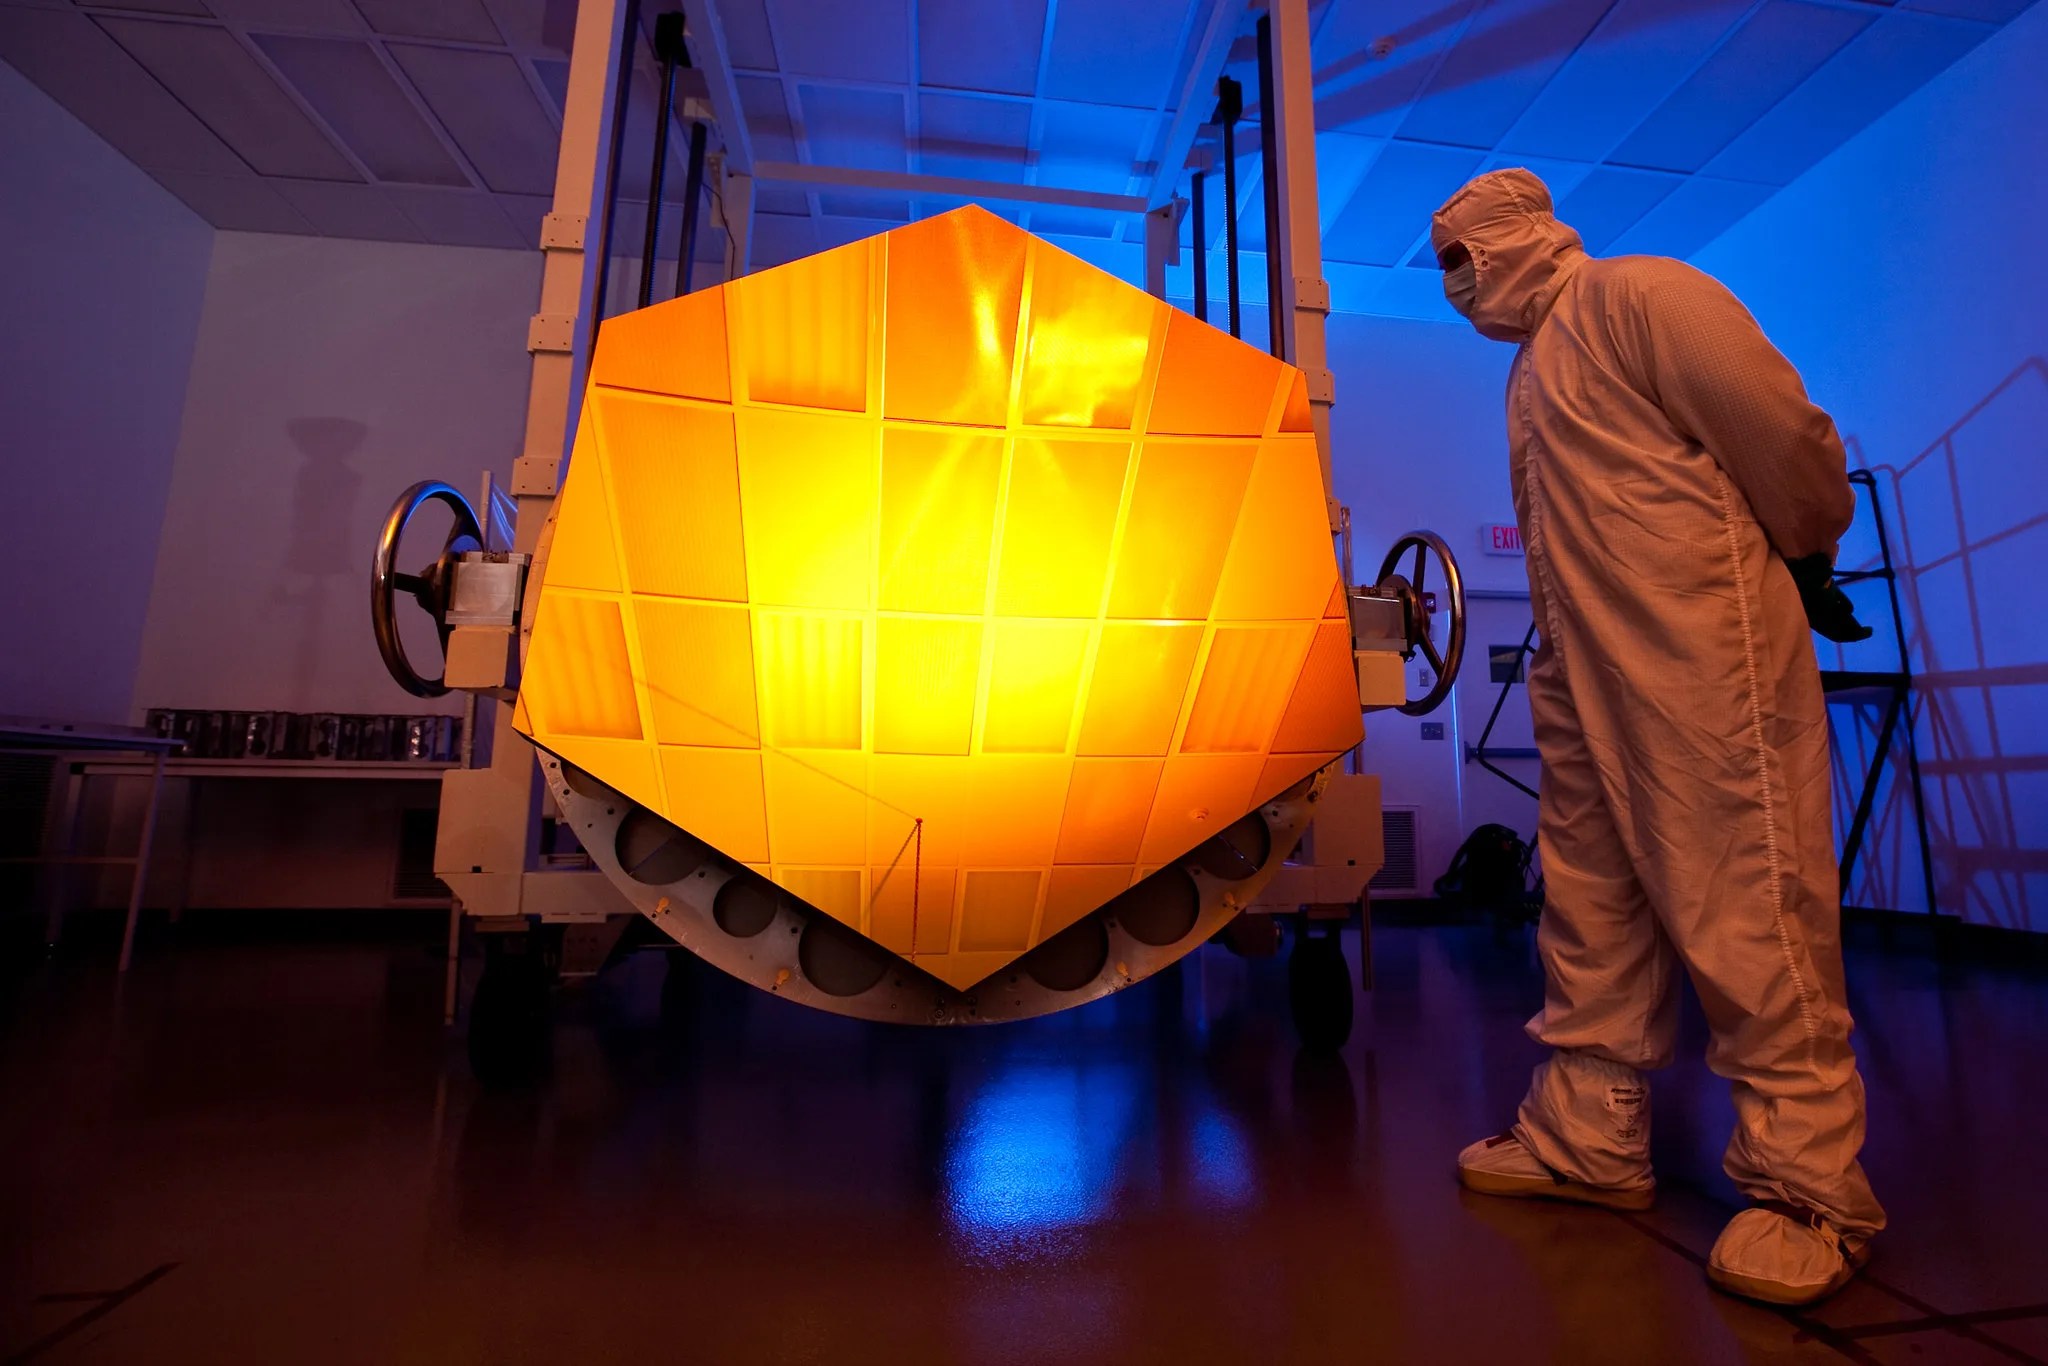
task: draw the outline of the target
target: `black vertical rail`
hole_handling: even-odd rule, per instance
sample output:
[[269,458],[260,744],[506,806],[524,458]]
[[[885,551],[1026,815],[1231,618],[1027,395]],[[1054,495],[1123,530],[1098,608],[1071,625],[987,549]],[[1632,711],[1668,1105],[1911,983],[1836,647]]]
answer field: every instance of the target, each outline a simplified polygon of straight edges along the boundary
[[1912,666],[1902,610],[1897,571],[1891,552],[1876,476],[1866,469],[1850,474],[1850,481],[1864,485],[1869,494],[1881,551],[1882,572],[1890,597],[1890,607],[1898,650],[1909,777],[1928,914],[1938,915],[1935,880],[1931,860],[1931,844],[1926,817],[1915,731]]
[[598,267],[589,320],[589,344],[593,357],[599,328],[604,318],[610,275],[612,242],[615,228],[619,169],[622,156],[634,59],[639,41],[638,0],[624,0],[624,23],[605,179],[602,221],[597,232]]
[[679,245],[677,287],[676,292],[678,296],[692,292],[692,269],[698,229],[704,177],[707,129],[703,122],[697,121],[692,125],[686,174],[685,197]]
[[1202,172],[1196,170],[1191,179],[1192,212],[1194,312],[1204,322],[1208,321],[1207,243],[1205,209],[1205,178]]
[[1274,114],[1277,96],[1274,87],[1270,15],[1257,20],[1256,31],[1260,137],[1265,232],[1270,353],[1276,358],[1287,359],[1287,325],[1282,267],[1284,252],[1281,237],[1277,136]]
[[1225,196],[1225,224],[1229,331],[1233,337],[1241,337],[1241,308],[1237,206],[1237,188],[1235,142],[1235,128],[1242,111],[1242,92],[1239,83],[1227,76],[1218,81],[1219,100],[1215,120],[1222,125]]
[[672,118],[676,70],[683,46],[683,16],[679,10],[657,16],[655,23],[654,50],[661,64],[660,84],[643,240],[642,266],[638,294],[638,307],[645,308],[652,304],[662,200],[664,195],[670,124]]

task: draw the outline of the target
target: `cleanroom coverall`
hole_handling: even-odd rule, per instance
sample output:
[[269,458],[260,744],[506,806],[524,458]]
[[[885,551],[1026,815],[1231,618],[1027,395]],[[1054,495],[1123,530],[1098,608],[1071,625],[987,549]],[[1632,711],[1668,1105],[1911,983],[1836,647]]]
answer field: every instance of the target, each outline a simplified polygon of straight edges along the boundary
[[1547,897],[1538,937],[1547,997],[1529,1033],[1557,1051],[1536,1072],[1514,1132],[1544,1162],[1571,1179],[1605,1186],[1648,1179],[1647,1091],[1638,1070],[1666,1065],[1674,1049],[1677,969],[1689,972],[1712,1030],[1709,1065],[1732,1083],[1737,1119],[1725,1169],[1748,1196],[1808,1206],[1845,1234],[1867,1237],[1885,1222],[1856,1158],[1864,1137],[1864,1094],[1852,1052],[1842,966],[1826,714],[1808,622],[1785,560],[1833,552],[1853,513],[1844,451],[1830,418],[1808,400],[1798,375],[1724,286],[1684,263],[1656,257],[1589,258],[1577,234],[1553,217],[1547,188],[1527,171],[1483,175],[1447,203],[1432,222],[1436,248],[1462,242],[1477,267],[1471,319],[1486,336],[1520,343],[1506,390],[1512,485],[1541,643],[1527,678],[1542,766],[1539,839]]

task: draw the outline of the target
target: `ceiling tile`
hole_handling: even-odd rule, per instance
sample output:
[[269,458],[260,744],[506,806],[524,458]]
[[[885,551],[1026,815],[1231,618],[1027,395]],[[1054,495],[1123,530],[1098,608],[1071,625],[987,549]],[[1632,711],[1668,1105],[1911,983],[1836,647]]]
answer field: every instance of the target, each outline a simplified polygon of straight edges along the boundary
[[783,72],[837,79],[906,84],[909,80],[909,0],[861,0],[857,3],[812,3],[808,0],[767,0]]
[[1474,20],[1431,78],[1400,127],[1402,137],[1491,149],[1613,4],[1613,0],[1495,0]]
[[918,0],[918,77],[923,86],[1026,95],[1033,94],[1045,22],[1046,0]]
[[821,191],[818,197],[820,213],[834,217],[867,219],[882,222],[900,224],[910,221],[910,206],[907,198],[865,193],[829,193]]
[[134,163],[147,170],[224,175],[249,174],[249,168],[236,154],[93,22],[79,13],[0,6],[0,59],[4,59]]
[[1391,266],[1404,259],[1420,234],[1426,232],[1430,215],[1476,172],[1482,161],[1480,152],[1396,140],[1388,144],[1330,229],[1324,253],[1332,259],[1361,264]]
[[254,176],[214,177],[160,171],[155,178],[216,228],[226,230],[305,235],[313,231],[310,222],[274,189],[268,180]]
[[568,61],[542,58],[531,59],[531,64],[543,88],[551,100],[556,113],[561,116],[565,111],[570,68]]
[[2035,0],[1907,0],[1901,8],[1999,23],[2003,23],[2015,18],[2032,4]]
[[755,158],[766,161],[795,162],[799,160],[794,137],[794,130],[782,83],[775,78],[739,76],[736,80],[739,98]]
[[1708,174],[1780,185],[1788,183],[1988,37],[1991,31],[1977,25],[1904,13],[1891,13],[1865,29],[1810,78],[1735,139],[1705,167]]
[[386,196],[386,191],[378,186],[320,181],[302,181],[277,178],[265,181],[310,223],[314,231],[322,236],[412,242],[420,241],[419,231]]
[[346,146],[381,181],[466,187],[470,181],[367,43],[344,39],[262,34],[254,40]]
[[904,170],[907,162],[903,97],[895,93],[806,83],[797,88],[805,139],[813,162],[823,165],[869,169]]
[[354,0],[365,20],[379,33],[387,36],[437,39],[495,45],[503,44],[504,39],[480,0]]
[[518,51],[533,52],[553,50],[547,41],[545,18],[548,0],[485,0],[486,8],[506,42]]
[[1319,226],[1326,235],[1386,145],[1385,140],[1359,137],[1343,133],[1317,132],[1316,144]]
[[820,248],[816,225],[809,217],[792,217],[775,214],[760,214],[753,221],[751,244],[751,266],[755,271],[815,254]]
[[1039,152],[1037,158],[1038,184],[1062,188],[1121,194],[1130,192],[1130,182],[1146,152],[1158,116],[1149,111],[1117,107],[1040,101],[1041,121]]
[[1788,0],[1773,0],[1754,15],[1607,159],[1620,164],[1690,172],[1699,169],[1744,129],[1796,87],[1874,19],[1875,11],[1864,13]]
[[74,0],[74,3],[89,3],[96,8],[205,17],[213,17],[202,0]]
[[1084,3],[1058,5],[1041,96],[1078,102],[1154,108],[1168,100],[1192,7],[1184,0],[1116,0],[1112,3]]
[[1479,0],[1336,0],[1312,47],[1316,93],[1316,123],[1319,130],[1342,131],[1364,136],[1390,136],[1447,47],[1456,39]]
[[388,49],[490,190],[504,193],[548,195],[552,190],[560,135],[525,78],[517,60],[508,54],[394,43]]
[[[724,262],[729,243],[728,235],[716,216],[711,199],[707,195],[698,224],[694,258],[697,262]],[[680,225],[678,221],[677,236],[679,243]]]
[[359,180],[359,174],[239,41],[223,27],[102,16],[97,22],[190,110],[259,173],[308,179]]
[[1667,97],[1752,6],[1752,0],[1704,0],[1676,6],[1668,0],[1620,0],[1499,142],[1503,150],[1531,155],[1590,161],[1601,159]]
[[424,241],[445,245],[516,248],[533,245],[521,241],[519,232],[492,196],[481,191],[416,189],[389,187],[385,196],[415,225]]
[[1031,106],[1027,103],[921,93],[919,100],[919,146],[922,170],[931,174],[976,178],[1017,179],[1026,160],[1031,120]]
[[315,32],[336,36],[369,33],[368,26],[349,0],[207,0],[209,8],[220,18],[232,24],[252,25],[268,32],[290,31]]
[[726,44],[728,59],[735,68],[769,71],[778,70],[778,60],[763,0],[716,0],[715,7]]
[[803,217],[810,213],[808,194],[802,189],[794,186],[757,181],[754,190],[753,208],[757,214],[779,214]]
[[1612,254],[1652,254],[1687,259],[1728,230],[1777,191],[1771,186],[1696,175],[1685,179],[1673,192],[1609,245]]
[[[553,203],[549,197],[505,194],[496,196],[499,205],[524,237],[522,245],[538,249],[542,220],[552,211]],[[636,254],[640,249],[640,242],[637,236],[627,243],[615,234],[614,251],[619,251],[622,246]]]
[[1114,237],[1118,221],[1115,215],[1080,211],[1050,206],[1038,206],[1031,210],[1032,230],[1038,234],[1108,240]]
[[1613,242],[1684,182],[1681,176],[1652,172],[1601,167],[1592,171],[1573,191],[1558,202],[1556,217],[1579,232],[1588,251],[1595,255],[1605,254]]
[[1496,152],[1483,164],[1482,171],[1519,167],[1537,175],[1550,191],[1553,204],[1560,202],[1576,188],[1596,167],[1591,163],[1545,158],[1534,158]]

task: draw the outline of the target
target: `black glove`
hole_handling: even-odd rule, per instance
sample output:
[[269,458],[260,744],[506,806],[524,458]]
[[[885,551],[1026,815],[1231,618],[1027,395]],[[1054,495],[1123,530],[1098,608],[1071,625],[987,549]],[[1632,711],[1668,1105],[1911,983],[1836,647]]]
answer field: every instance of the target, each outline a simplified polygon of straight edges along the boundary
[[1813,630],[1829,640],[1839,643],[1854,643],[1869,639],[1874,631],[1857,619],[1853,603],[1835,581],[1831,558],[1823,553],[1787,562]]

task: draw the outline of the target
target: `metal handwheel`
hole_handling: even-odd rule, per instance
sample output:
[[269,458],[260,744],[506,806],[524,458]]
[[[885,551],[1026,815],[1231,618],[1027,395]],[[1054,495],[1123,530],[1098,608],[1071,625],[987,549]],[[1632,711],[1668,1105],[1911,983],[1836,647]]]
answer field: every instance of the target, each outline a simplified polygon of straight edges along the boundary
[[[1420,716],[1435,710],[1449,694],[1461,664],[1466,642],[1467,616],[1462,576],[1454,554],[1441,537],[1429,531],[1415,531],[1402,536],[1389,550],[1380,569],[1377,588],[1398,592],[1403,603],[1404,627],[1409,646],[1402,656],[1410,660],[1419,648],[1436,674],[1434,683],[1422,697],[1408,701],[1397,709],[1407,715]],[[1438,650],[1432,631],[1436,599],[1425,587],[1428,556],[1432,550],[1443,566],[1449,619],[1444,650]],[[1397,573],[1402,556],[1412,548],[1415,553],[1412,578]]]
[[[459,491],[445,482],[429,480],[414,484],[397,499],[384,522],[373,555],[370,604],[373,628],[382,659],[394,680],[409,692],[420,697],[437,697],[449,691],[442,677],[425,678],[410,665],[397,629],[396,595],[408,592],[434,620],[445,650],[449,630],[446,620],[456,563],[464,553],[482,550],[483,532],[473,507]],[[404,530],[422,505],[435,500],[448,504],[455,517],[438,559],[416,575],[396,572],[393,564]]]

